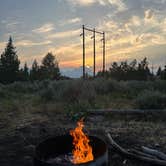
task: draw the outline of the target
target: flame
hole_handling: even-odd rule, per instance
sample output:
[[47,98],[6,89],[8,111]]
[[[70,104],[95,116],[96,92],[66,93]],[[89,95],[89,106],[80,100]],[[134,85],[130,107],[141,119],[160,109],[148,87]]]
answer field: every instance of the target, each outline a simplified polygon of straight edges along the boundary
[[70,131],[70,135],[73,137],[73,142],[74,148],[72,152],[73,156],[73,157],[71,161],[72,163],[77,164],[85,163],[91,161],[93,161],[94,158],[92,152],[92,148],[89,144],[90,140],[89,141],[88,135],[87,137],[83,131],[84,124],[83,123],[83,119],[81,119],[81,120],[77,122],[77,127],[73,130]]

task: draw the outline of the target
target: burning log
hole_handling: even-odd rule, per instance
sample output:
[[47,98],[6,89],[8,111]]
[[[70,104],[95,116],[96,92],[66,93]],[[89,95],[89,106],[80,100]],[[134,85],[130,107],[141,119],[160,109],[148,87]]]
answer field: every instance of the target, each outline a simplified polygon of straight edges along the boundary
[[153,165],[164,166],[166,166],[166,161],[158,159],[152,158],[138,154],[135,154],[126,150],[116,143],[111,136],[112,135],[108,132],[107,131],[107,136],[110,144],[112,147],[113,148],[119,153],[127,158],[134,159],[135,159],[149,163]]
[[92,152],[92,148],[89,144],[90,140],[88,137],[83,131],[84,124],[83,123],[83,119],[81,119],[81,120],[77,122],[77,126],[78,125],[75,129],[70,131],[70,135],[73,137],[73,141],[74,149],[72,153],[73,153],[73,157],[72,161],[74,164],[78,164],[85,163],[91,161],[95,160],[94,159],[93,153]]

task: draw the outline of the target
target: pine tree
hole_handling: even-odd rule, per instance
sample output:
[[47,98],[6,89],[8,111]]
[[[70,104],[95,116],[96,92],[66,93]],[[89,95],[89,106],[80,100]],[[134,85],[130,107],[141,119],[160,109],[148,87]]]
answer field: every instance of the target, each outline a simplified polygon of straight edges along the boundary
[[35,59],[32,65],[32,68],[30,72],[30,79],[33,81],[41,79],[40,78],[39,68],[38,64],[36,60]]
[[24,66],[23,70],[24,80],[27,81],[29,80],[29,69],[27,65],[27,63],[25,63]]
[[159,67],[156,74],[157,76],[157,77],[161,78],[162,71],[161,67]]
[[138,75],[138,79],[141,80],[148,80],[148,78],[150,75],[150,70],[148,66],[149,64],[147,60],[147,58],[144,58],[138,65],[138,73],[137,71]]
[[163,70],[161,75],[161,79],[166,80],[166,66],[165,64],[164,70]]
[[21,81],[29,81],[29,70],[27,64],[28,63],[25,63],[23,69],[22,67],[19,71],[18,80]]
[[3,83],[11,83],[15,81],[17,81],[19,69],[20,62],[17,55],[16,49],[13,45],[13,42],[11,37],[10,37],[4,52],[2,53],[1,58],[1,73],[0,71],[1,77],[0,75],[1,80],[0,81]]

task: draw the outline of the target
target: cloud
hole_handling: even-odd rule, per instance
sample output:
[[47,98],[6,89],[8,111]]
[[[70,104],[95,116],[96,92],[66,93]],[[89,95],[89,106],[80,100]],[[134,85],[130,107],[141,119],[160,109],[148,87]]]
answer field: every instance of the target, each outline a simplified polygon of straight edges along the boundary
[[128,24],[127,22],[126,26],[132,26],[136,27],[141,26],[142,22],[143,21],[139,18],[141,17],[136,16],[132,16],[130,20],[129,18]]
[[[117,19],[117,17],[108,17],[102,20],[96,29],[106,31],[107,45],[106,44],[107,50],[107,61],[120,61],[130,59],[138,58],[138,59],[143,57],[145,52],[150,52],[152,47],[158,47],[166,44],[166,34],[164,35],[166,28],[166,19],[154,10],[149,9],[145,11],[145,13],[143,9],[141,14],[135,15],[138,13],[131,14],[122,22]],[[55,50],[55,54],[56,54],[60,57],[61,67],[70,66],[68,67],[74,66],[78,66],[82,65],[82,46],[80,41],[79,45],[69,45],[63,46]],[[92,58],[93,54],[93,47],[92,40],[88,38],[88,33],[86,39],[86,64],[94,65],[93,64]],[[102,48],[101,50],[102,43],[97,42],[96,47],[96,51],[97,57],[96,61],[98,66],[102,65],[101,64],[102,58]],[[66,38],[71,36],[71,31],[66,32],[62,32],[58,33],[53,37],[60,38]],[[106,2],[100,5],[105,5],[109,2],[107,0],[101,2]],[[72,36],[79,35],[80,31],[79,30]],[[141,55],[138,53],[143,52]],[[98,42],[101,39],[97,39]],[[151,54],[148,55],[151,57]],[[144,14],[146,15],[141,15]]]
[[77,17],[70,19],[66,21],[66,24],[70,24],[79,23],[83,20],[80,18]]
[[65,26],[63,25],[67,25],[79,23],[83,20],[82,19],[78,17],[74,17],[76,18],[67,19],[69,20],[64,20],[60,22],[60,25]]
[[75,29],[77,30],[71,30],[62,32],[58,32],[54,34],[49,35],[48,38],[50,39],[54,38],[58,38],[58,39],[71,37],[75,36],[79,36],[81,32],[81,30],[79,29]]
[[[60,18],[57,18],[56,22],[60,24],[58,25],[49,22],[45,22],[46,24],[34,28],[33,32],[38,34],[42,34],[41,38],[37,41],[31,30],[30,36],[25,36],[29,34],[28,29],[25,29],[24,34],[19,35],[12,32],[12,35],[16,41],[15,45],[24,53],[21,54],[25,56],[24,52],[33,55],[38,54],[41,56],[42,52],[47,52],[51,47],[55,49],[54,52],[59,58],[61,66],[78,66],[82,65],[82,37],[80,37],[81,30],[77,29],[77,23],[82,24],[81,22],[85,20],[85,24],[94,27],[100,31],[106,31],[107,45],[106,43],[107,51],[107,62],[114,60],[117,61],[131,58],[138,58],[148,53],[150,58],[153,51],[150,49],[156,47],[166,44],[166,21],[165,16],[166,12],[165,8],[166,0],[139,0],[141,1],[123,0],[65,0],[72,4],[63,4],[70,8],[66,16],[61,13],[64,9],[60,11],[58,10]],[[92,65],[93,63],[93,40],[90,38],[93,34],[86,32],[86,63]],[[96,35],[96,44],[97,64],[101,66],[102,58],[102,48],[101,35]],[[10,20],[11,26],[15,26],[14,21]],[[2,41],[10,35],[1,37]],[[0,48],[5,45],[0,43]],[[6,24],[5,19],[1,21]],[[51,40],[56,42],[51,44]],[[17,26],[17,31],[22,32],[18,30],[19,26]],[[16,38],[20,36],[23,38]],[[100,25],[96,25],[100,22]],[[55,27],[57,31],[54,31]],[[59,20],[64,20],[63,22]],[[74,43],[77,45],[72,45]],[[22,40],[27,39],[29,40]]]
[[12,31],[12,32],[18,28],[18,24],[19,25],[22,23],[18,21],[13,19],[14,20],[10,19],[6,18],[8,19],[0,21],[1,24],[5,26],[5,27],[8,31]]
[[69,2],[75,5],[80,5],[84,6],[93,5],[91,4],[95,3],[96,0],[66,0]]
[[144,18],[145,16],[145,19],[152,19],[152,18],[154,15],[154,11],[150,9],[148,9],[147,11],[146,9],[144,16],[145,14]]
[[[110,3],[112,5],[117,7],[118,11],[123,11],[127,10],[127,6],[125,4],[122,0],[107,0],[109,4]],[[101,1],[102,0],[100,0],[100,1]]]
[[21,24],[19,22],[15,21],[13,22],[7,23],[6,26],[8,28],[14,28],[19,24]]
[[52,43],[52,42],[48,40],[49,41],[39,42],[34,42],[30,40],[22,40],[17,42],[16,41],[16,46],[29,47],[36,46],[47,45]]
[[40,27],[36,29],[32,30],[32,32],[39,33],[44,33],[49,32],[55,29],[54,26],[54,24],[50,23],[46,23],[48,24],[45,24]]
[[4,49],[6,44],[5,42],[0,42],[0,51],[1,53]]
[[0,48],[4,47],[5,46],[5,42],[0,42]]
[[115,6],[118,10],[119,11],[123,11],[127,9],[127,7],[123,1],[124,0],[67,0],[68,2],[73,4],[75,5],[84,6],[88,6],[92,5],[96,3],[97,4],[99,4],[103,6],[110,5]]

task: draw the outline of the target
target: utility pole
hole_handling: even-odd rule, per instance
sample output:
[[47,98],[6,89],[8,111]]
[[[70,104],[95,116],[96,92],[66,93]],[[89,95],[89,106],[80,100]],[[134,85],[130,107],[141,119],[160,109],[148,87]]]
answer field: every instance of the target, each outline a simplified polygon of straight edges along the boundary
[[82,32],[83,40],[83,77],[85,80],[85,28],[83,24],[83,34]]
[[94,49],[94,68],[93,75],[95,78],[96,74],[96,36],[95,27],[93,33]]
[[102,37],[103,43],[103,74],[105,71],[105,32],[96,31],[95,27],[94,29],[90,29],[86,27],[83,25],[82,27],[83,31],[81,35],[79,36],[83,36],[83,77],[85,80],[85,73],[86,75],[85,70],[85,30],[91,32],[93,32],[93,38],[92,36],[93,40],[93,45],[94,53],[93,57],[94,59],[93,64],[94,62],[93,75],[95,78],[96,74],[96,33],[102,35],[103,39]]
[[105,72],[105,43],[106,45],[105,38],[105,32],[103,32],[103,75]]

